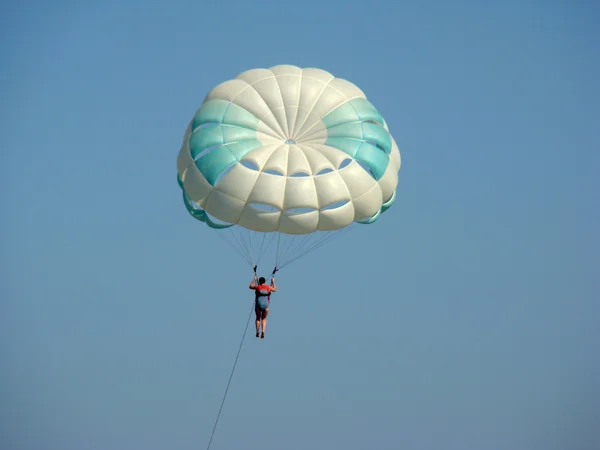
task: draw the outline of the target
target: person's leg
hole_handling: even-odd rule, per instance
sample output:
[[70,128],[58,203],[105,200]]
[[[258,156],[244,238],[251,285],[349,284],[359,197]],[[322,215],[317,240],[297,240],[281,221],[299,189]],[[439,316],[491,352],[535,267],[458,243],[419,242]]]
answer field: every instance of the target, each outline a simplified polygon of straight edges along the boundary
[[258,305],[256,307],[255,305],[256,322],[255,320],[256,332],[256,337],[259,337],[259,332],[261,321],[262,316],[262,312]]
[[265,333],[266,329],[268,312],[269,312],[269,308],[267,307],[264,311],[263,309],[262,320],[262,333],[261,338],[264,338]]

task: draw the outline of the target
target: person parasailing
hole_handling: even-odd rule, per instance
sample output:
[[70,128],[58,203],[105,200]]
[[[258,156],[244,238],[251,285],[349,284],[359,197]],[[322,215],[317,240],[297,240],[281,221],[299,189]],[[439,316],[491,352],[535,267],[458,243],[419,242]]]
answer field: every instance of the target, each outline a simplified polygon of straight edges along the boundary
[[[265,334],[270,304],[270,295],[278,290],[275,283],[274,275],[277,270],[276,267],[271,275],[271,280],[270,285],[267,285],[264,277],[258,278],[256,272],[256,265],[254,268],[254,277],[249,286],[250,289],[255,291],[255,309],[256,319],[255,323],[256,329],[256,337],[264,338]],[[261,325],[262,327],[262,333],[261,330]]]

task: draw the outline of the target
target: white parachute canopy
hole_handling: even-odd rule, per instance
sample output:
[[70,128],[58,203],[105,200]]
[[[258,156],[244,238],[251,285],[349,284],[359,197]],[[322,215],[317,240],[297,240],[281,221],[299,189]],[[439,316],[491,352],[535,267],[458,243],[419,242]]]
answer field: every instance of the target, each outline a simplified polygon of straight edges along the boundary
[[252,251],[252,235],[261,236],[260,259],[267,233],[272,233],[278,244],[277,259],[283,256],[279,249],[282,236],[302,237],[304,243],[314,240],[308,247],[296,248],[287,263],[316,246],[313,234],[318,234],[322,242],[330,239],[333,232],[343,229],[356,222],[366,224],[375,222],[394,202],[401,160],[399,151],[384,119],[357,86],[320,69],[280,65],[265,69],[249,70],[215,87],[206,97],[187,128],[177,161],[178,180],[183,192],[184,202],[191,215],[215,229],[221,237],[232,231],[243,257],[251,264],[257,262]]

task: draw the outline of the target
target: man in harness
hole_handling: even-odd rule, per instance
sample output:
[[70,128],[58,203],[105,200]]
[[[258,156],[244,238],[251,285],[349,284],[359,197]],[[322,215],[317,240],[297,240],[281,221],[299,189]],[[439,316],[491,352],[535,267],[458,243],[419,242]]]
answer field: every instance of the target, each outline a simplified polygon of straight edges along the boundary
[[250,289],[255,291],[255,307],[256,319],[255,323],[256,327],[256,336],[258,339],[260,329],[262,324],[262,332],[259,336],[264,339],[265,334],[270,303],[270,295],[277,290],[274,278],[274,275],[277,269],[274,270],[271,279],[270,285],[267,285],[264,277],[257,278],[256,271],[256,267],[254,267],[255,272],[254,277],[249,287]]

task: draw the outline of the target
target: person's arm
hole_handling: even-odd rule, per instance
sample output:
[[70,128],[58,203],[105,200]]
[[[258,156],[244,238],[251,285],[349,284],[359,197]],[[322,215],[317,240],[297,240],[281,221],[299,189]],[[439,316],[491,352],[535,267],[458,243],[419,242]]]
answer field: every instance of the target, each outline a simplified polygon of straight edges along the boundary
[[257,279],[257,278],[256,274],[255,274],[253,279],[249,286],[249,289],[255,289],[257,285],[256,283]]
[[276,292],[277,290],[275,282],[274,277],[272,277],[271,282],[271,292]]

